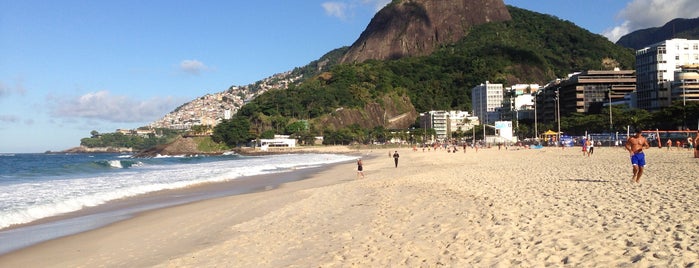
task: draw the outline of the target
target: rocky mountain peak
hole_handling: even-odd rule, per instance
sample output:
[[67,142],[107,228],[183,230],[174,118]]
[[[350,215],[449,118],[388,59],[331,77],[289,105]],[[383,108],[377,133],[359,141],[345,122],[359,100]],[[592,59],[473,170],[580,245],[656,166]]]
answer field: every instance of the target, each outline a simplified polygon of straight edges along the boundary
[[341,63],[360,62],[370,59],[382,60],[395,59],[407,56],[416,56],[427,55],[433,52],[439,45],[456,42],[468,33],[470,27],[490,22],[512,20],[503,0],[395,0],[375,15],[365,30],[342,58]]

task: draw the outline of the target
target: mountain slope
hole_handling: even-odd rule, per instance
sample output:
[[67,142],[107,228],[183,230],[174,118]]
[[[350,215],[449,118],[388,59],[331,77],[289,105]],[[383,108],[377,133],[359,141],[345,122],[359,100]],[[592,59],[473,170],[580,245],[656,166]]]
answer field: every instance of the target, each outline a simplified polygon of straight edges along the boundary
[[409,56],[417,56],[430,55],[439,45],[453,43],[464,37],[471,27],[489,22],[510,20],[511,18],[502,0],[456,0],[444,1],[422,0],[404,0],[402,1],[395,1],[382,9],[374,16],[365,30],[342,58],[341,63],[362,62],[368,59],[382,60],[393,59]]
[[619,45],[637,50],[662,41],[675,38],[694,39],[699,39],[699,18],[689,19],[683,19],[679,18],[671,21],[660,27],[637,30],[622,37],[615,43]]
[[[507,85],[518,83],[536,83],[543,84],[558,77],[564,77],[571,72],[591,69],[634,68],[634,54],[632,50],[615,45],[602,36],[591,33],[571,23],[554,17],[509,6],[508,10],[512,17],[511,21],[491,22],[471,27],[463,38],[454,43],[440,45],[433,53],[423,56],[402,57],[396,60],[367,60],[361,63],[348,63],[331,66],[329,70],[290,86],[287,90],[271,90],[257,98],[241,109],[238,115],[249,118],[257,134],[269,130],[284,130],[276,124],[303,119],[309,122],[311,130],[317,133],[354,126],[369,129],[376,127],[391,128],[405,128],[405,122],[415,121],[418,112],[441,109],[471,110],[470,89],[486,80]],[[400,125],[389,125],[391,117],[404,119]],[[365,33],[373,36],[378,35],[366,29]]]

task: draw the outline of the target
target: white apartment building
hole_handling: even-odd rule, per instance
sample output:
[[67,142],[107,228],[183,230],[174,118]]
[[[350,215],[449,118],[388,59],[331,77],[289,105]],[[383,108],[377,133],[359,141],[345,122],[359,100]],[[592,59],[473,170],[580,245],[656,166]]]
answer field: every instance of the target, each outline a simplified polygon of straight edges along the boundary
[[478,117],[480,122],[493,125],[495,121],[500,120],[499,108],[502,108],[504,88],[502,84],[492,84],[486,81],[485,84],[481,84],[473,88],[471,95],[473,114]]
[[478,124],[478,118],[470,115],[467,111],[442,111],[431,111],[420,114],[420,127],[427,129],[434,129],[436,134],[436,139],[443,141],[451,137],[451,133],[455,131],[466,131],[472,129],[475,124]]
[[534,119],[534,98],[533,94],[539,90],[540,86],[537,84],[517,84],[505,89],[503,104],[501,110],[500,120],[511,121],[517,121],[523,119]]
[[634,107],[649,110],[656,110],[670,105],[673,100],[672,85],[675,78],[675,72],[680,71],[682,66],[699,64],[699,40],[675,39],[670,39],[636,51],[636,95]]

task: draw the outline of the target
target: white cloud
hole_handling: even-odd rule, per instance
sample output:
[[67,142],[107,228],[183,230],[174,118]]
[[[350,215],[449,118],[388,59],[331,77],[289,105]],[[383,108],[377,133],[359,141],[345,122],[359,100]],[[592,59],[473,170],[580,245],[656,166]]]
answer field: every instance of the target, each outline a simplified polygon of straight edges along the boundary
[[49,97],[49,107],[53,116],[67,118],[76,118],[95,119],[120,123],[153,121],[174,109],[180,102],[171,97],[161,98],[155,98],[148,100],[137,100],[124,96],[113,95],[108,91],[98,91],[75,97],[63,98]]
[[678,18],[695,18],[699,16],[699,1],[695,0],[633,0],[622,10],[616,15],[622,22],[621,24],[605,31],[603,35],[612,41],[615,42],[624,35],[636,30],[654,27],[659,27],[673,19]]
[[190,74],[195,75],[199,75],[201,72],[210,70],[211,69],[202,62],[197,60],[183,60],[179,65],[179,69],[184,72]]
[[322,6],[325,11],[326,15],[333,17],[336,17],[342,19],[346,19],[347,16],[348,6],[346,3],[332,2],[324,2],[326,3],[322,3]]
[[369,5],[373,5],[376,12],[377,12],[391,2],[391,0],[362,0],[363,4]]
[[344,2],[340,1],[330,2],[325,2],[321,4],[326,14],[326,15],[339,18],[343,20],[353,16],[355,9],[359,8],[363,8],[369,6],[373,8],[373,12],[377,12],[391,2],[391,0],[349,0]]

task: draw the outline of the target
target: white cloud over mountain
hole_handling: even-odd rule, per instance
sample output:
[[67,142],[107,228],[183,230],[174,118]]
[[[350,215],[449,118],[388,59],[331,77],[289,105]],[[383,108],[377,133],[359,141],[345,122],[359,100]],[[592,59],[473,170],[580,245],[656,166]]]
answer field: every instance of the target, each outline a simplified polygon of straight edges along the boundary
[[355,9],[370,6],[375,13],[392,1],[390,0],[351,0],[347,1],[339,1],[325,2],[321,4],[327,16],[336,17],[342,19],[346,19],[352,17]]
[[622,10],[616,15],[622,21],[619,25],[605,31],[603,35],[614,42],[623,36],[636,30],[654,27],[659,27],[673,19],[678,18],[694,18],[699,17],[699,1],[695,0],[633,0]]

